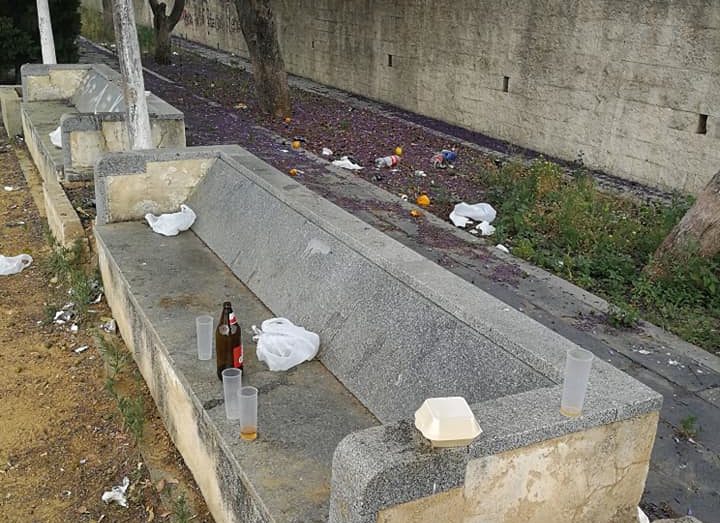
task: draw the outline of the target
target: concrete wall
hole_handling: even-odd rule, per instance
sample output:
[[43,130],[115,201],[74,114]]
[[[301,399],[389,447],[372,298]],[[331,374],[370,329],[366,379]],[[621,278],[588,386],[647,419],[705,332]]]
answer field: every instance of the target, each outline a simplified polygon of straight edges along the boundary
[[[574,161],[581,153],[587,166],[654,186],[698,192],[720,165],[720,3],[694,0],[684,2],[631,0],[627,2],[601,1],[532,0],[525,2],[478,0],[411,1],[275,0],[287,68],[295,74],[437,118],[558,157]],[[247,56],[233,3],[227,0],[188,0],[185,15],[174,33],[201,43]],[[138,21],[149,25],[151,16],[146,1],[135,0]],[[83,0],[86,6],[101,10],[101,0]],[[706,135],[696,132],[706,114]],[[507,76],[507,92],[502,91]]]
[[468,463],[464,486],[382,510],[378,515],[377,523],[500,523],[509,522],[540,523],[551,522],[636,523],[637,509],[647,472],[658,419],[657,412],[635,418],[598,427],[494,455],[474,459]]

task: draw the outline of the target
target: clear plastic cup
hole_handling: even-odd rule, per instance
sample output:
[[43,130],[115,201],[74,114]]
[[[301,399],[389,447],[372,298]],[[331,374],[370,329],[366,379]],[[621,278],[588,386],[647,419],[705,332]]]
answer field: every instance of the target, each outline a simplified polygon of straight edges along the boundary
[[560,413],[568,417],[576,417],[581,414],[586,393],[591,366],[594,354],[584,349],[577,348],[568,350],[564,375],[563,390]]
[[241,411],[240,393],[242,378],[242,370],[235,368],[229,368],[222,371],[222,376],[226,416],[228,420],[235,420],[240,419]]
[[212,358],[213,346],[213,318],[210,316],[205,315],[196,317],[196,330],[197,344],[198,360],[209,360]]
[[240,437],[244,440],[251,441],[257,439],[257,411],[258,389],[250,386],[245,386],[240,389]]

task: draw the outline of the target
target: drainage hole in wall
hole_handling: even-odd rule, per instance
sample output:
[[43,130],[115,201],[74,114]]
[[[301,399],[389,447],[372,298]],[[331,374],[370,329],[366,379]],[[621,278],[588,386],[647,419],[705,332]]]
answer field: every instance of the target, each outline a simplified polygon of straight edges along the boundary
[[707,123],[708,115],[706,114],[699,114],[698,124],[697,131],[698,134],[707,134]]
[[509,92],[509,76],[504,76],[503,79],[503,92]]
[[388,63],[388,67],[392,67],[393,65],[393,56],[392,54],[388,54],[388,58],[387,63]]

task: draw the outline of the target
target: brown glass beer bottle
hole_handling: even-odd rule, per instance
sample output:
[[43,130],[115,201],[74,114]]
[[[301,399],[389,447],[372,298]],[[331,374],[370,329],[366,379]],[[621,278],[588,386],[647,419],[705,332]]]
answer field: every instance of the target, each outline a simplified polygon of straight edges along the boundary
[[222,381],[222,370],[229,368],[236,368],[243,369],[243,351],[241,335],[241,330],[234,313],[230,302],[224,302],[221,317],[217,327],[215,339],[216,343],[216,365],[218,378]]

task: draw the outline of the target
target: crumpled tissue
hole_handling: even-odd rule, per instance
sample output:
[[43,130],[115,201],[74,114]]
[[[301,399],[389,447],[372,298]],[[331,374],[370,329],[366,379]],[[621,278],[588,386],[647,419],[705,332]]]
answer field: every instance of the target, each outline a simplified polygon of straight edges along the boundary
[[456,204],[449,217],[453,224],[458,227],[465,227],[469,221],[492,223],[496,217],[496,210],[489,204],[485,203],[469,204],[463,202]]
[[60,125],[55,130],[49,133],[50,140],[52,144],[56,147],[61,149],[62,147],[62,137],[61,139],[62,134]]
[[340,160],[333,160],[332,165],[350,170],[362,170],[363,167],[351,161],[347,156],[343,156]]
[[128,506],[127,500],[125,494],[129,486],[130,482],[128,477],[124,477],[122,485],[113,486],[111,490],[103,493],[101,498],[103,502],[108,503],[115,502],[124,507]]
[[193,224],[196,218],[196,214],[186,205],[182,203],[180,212],[164,214],[157,216],[151,213],[145,215],[146,220],[154,232],[167,236],[174,236],[190,228]]
[[0,254],[0,276],[11,275],[19,273],[33,262],[33,258],[27,254],[21,254],[13,257],[7,257]]

